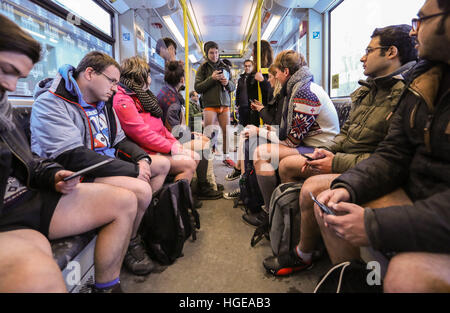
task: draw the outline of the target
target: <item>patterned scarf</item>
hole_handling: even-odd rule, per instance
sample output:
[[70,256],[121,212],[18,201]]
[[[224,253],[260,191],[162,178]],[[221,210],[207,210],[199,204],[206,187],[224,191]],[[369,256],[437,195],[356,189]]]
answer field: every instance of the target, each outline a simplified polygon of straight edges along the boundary
[[8,103],[8,98],[6,92],[2,92],[4,93],[0,93],[0,133],[13,130],[15,127],[13,120],[12,108],[9,102]]
[[153,116],[158,118],[162,118],[163,112],[161,108],[158,103],[158,101],[154,94],[149,90],[144,91],[141,87],[137,86],[134,82],[130,80],[125,78],[121,78],[120,81],[121,83],[136,93],[138,99],[143,107],[144,111],[149,112]]

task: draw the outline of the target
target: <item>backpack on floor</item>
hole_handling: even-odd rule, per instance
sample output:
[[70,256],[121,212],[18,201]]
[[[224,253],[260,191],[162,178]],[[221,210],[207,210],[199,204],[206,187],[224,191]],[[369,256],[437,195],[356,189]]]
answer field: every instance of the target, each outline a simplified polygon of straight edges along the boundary
[[256,174],[253,162],[250,157],[249,146],[249,141],[247,138],[244,143],[244,163],[245,169],[239,181],[240,195],[239,199],[236,201],[240,202],[241,201],[245,208],[246,213],[257,213],[261,211],[261,206],[265,204],[257,181]]
[[187,180],[180,180],[175,182],[163,185],[161,189],[154,194],[151,202],[144,216],[141,224],[140,231],[148,253],[152,259],[157,261],[162,264],[172,264],[177,258],[181,256],[185,241],[191,236],[193,240],[196,240],[196,229],[200,228],[199,214],[193,205],[193,201],[189,184]]
[[370,282],[370,276],[371,270],[367,268],[366,264],[358,260],[352,260],[354,261],[349,261],[338,264],[331,268],[319,281],[313,293],[382,293],[382,286],[374,284],[369,286],[368,277]]
[[263,237],[270,238],[270,242],[273,253],[276,256],[288,253],[298,242],[300,235],[300,219],[299,196],[303,182],[295,182],[293,183],[285,183],[278,186],[272,194],[269,206],[269,218],[268,223],[262,225],[256,229],[251,241],[251,245],[255,246]]

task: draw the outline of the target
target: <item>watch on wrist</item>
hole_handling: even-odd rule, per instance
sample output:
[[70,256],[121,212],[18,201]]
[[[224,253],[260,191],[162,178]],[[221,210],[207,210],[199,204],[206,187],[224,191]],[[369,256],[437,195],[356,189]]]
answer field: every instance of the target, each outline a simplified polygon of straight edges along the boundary
[[140,162],[142,160],[146,161],[150,166],[151,164],[151,159],[149,157],[145,157],[141,159],[140,158]]

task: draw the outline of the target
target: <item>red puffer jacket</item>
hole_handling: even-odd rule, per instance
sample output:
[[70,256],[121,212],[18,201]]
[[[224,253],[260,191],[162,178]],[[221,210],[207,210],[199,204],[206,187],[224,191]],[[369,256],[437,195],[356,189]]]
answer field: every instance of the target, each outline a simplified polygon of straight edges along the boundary
[[113,99],[113,107],[120,121],[122,127],[127,136],[139,145],[142,149],[151,154],[161,153],[166,154],[170,153],[173,145],[178,142],[170,132],[164,127],[162,119],[153,116],[149,113],[144,111],[142,106],[135,93],[131,90],[125,87],[125,88],[119,85],[118,90]]

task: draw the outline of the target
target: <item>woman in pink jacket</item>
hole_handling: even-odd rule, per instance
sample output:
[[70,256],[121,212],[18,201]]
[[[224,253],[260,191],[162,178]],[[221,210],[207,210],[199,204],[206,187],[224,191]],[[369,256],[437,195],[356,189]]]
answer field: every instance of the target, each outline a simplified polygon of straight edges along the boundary
[[[113,99],[113,107],[127,136],[135,142],[151,155],[152,161],[151,169],[152,173],[158,171],[165,167],[170,167],[169,173],[175,176],[175,180],[186,179],[190,182],[197,167],[198,161],[200,158],[194,151],[185,149],[182,146],[165,127],[161,118],[163,114],[162,110],[158,104],[157,99],[149,89],[151,83],[150,70],[149,65],[142,59],[138,57],[132,57],[122,62],[121,69],[121,78],[118,86],[118,90]],[[161,185],[165,182],[163,178]]]

